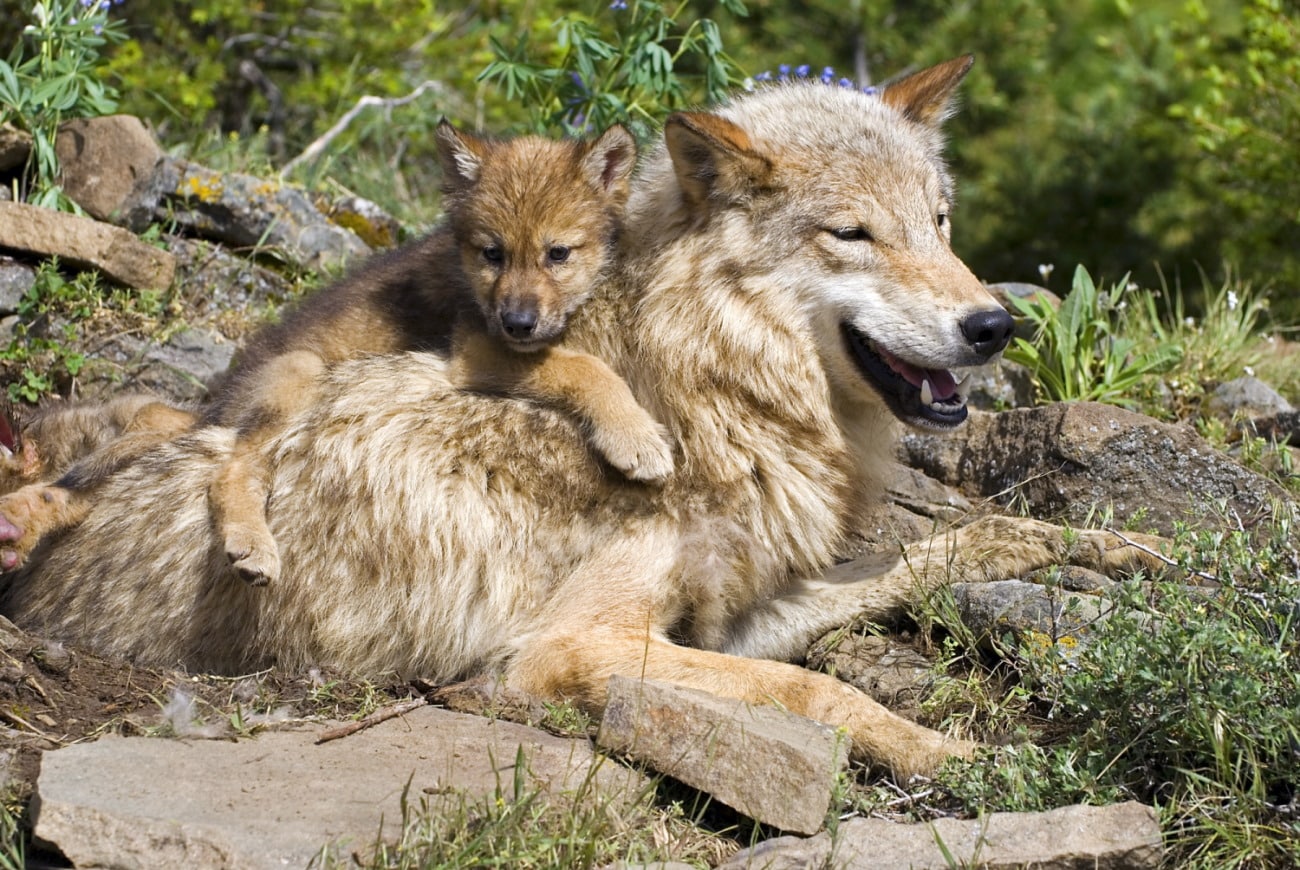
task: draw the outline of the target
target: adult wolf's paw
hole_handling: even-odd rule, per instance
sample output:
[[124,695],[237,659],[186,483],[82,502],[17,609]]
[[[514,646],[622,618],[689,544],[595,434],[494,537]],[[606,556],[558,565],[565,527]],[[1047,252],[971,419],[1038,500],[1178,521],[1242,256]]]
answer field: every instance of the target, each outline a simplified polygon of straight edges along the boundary
[[79,519],[70,490],[43,484],[32,484],[0,498],[0,570],[7,571],[21,567],[37,544],[45,534],[76,523]]
[[630,479],[653,483],[663,482],[672,472],[674,467],[671,443],[666,429],[642,411],[640,417],[620,421],[617,425],[597,425],[591,439],[594,447],[610,464]]
[[225,552],[232,567],[241,578],[251,586],[263,586],[278,579],[281,568],[278,546],[268,530],[243,524],[231,523],[225,527]]
[[1067,535],[1067,556],[1070,562],[1107,574],[1143,570],[1149,575],[1161,575],[1174,563],[1169,557],[1170,543],[1167,539],[1140,533],[1105,530],[1081,530],[1073,532],[1078,539],[1070,542]]

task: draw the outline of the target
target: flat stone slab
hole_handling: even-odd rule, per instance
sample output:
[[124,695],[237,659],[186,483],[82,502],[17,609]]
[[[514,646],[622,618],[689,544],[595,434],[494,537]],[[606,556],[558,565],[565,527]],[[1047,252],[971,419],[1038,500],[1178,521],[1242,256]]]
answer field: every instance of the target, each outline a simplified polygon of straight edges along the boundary
[[753,705],[670,684],[615,676],[610,679],[607,703],[596,743],[604,749],[631,757],[708,794],[756,820],[790,832],[811,833],[821,829],[829,809],[835,778],[847,765],[848,740],[827,726],[774,707]]
[[97,269],[115,282],[142,289],[167,289],[175,275],[175,260],[169,253],[141,241],[129,231],[91,219],[22,203],[0,202],[0,247],[21,251],[44,257],[57,256],[64,262],[81,267]]
[[643,776],[593,752],[587,740],[561,738],[523,726],[426,707],[347,737],[316,745],[321,729],[271,732],[237,742],[149,738],[110,738],[45,753],[33,803],[34,837],[57,848],[77,866],[114,867],[259,868],[304,867],[327,846],[344,860],[353,849],[367,852],[382,827],[386,841],[400,838],[404,789],[413,807],[426,800],[433,810],[496,795],[512,800],[517,754],[521,749],[528,763],[527,789],[544,791],[550,800],[596,800],[611,803],[614,812],[634,802],[649,789]]
[[851,819],[840,824],[834,841],[827,832],[808,839],[782,836],[738,853],[717,870],[805,870],[812,867],[833,870],[946,870],[951,867],[986,868],[990,870],[1019,870],[1028,866],[1040,870],[1139,870],[1158,867],[1164,851],[1155,810],[1134,801],[1105,807],[1071,806],[1041,813],[994,813],[977,820],[940,819],[928,824],[901,824],[878,819]]

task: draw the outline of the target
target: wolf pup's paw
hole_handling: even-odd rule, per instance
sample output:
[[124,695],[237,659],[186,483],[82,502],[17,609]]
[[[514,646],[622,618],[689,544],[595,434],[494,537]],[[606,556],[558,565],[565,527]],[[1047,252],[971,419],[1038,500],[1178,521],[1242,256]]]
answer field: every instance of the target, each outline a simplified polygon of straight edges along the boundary
[[674,466],[671,443],[666,429],[647,414],[642,414],[641,419],[624,421],[618,426],[597,426],[592,436],[593,446],[609,463],[630,479],[640,481],[654,483],[662,482],[672,473]]
[[22,566],[31,552],[45,534],[76,522],[71,512],[69,491],[60,487],[37,484],[32,484],[0,498],[0,571],[14,570]]
[[279,577],[281,566],[278,547],[268,531],[257,529],[242,525],[230,525],[225,531],[225,551],[231,566],[241,578],[251,586],[263,586],[275,581]]

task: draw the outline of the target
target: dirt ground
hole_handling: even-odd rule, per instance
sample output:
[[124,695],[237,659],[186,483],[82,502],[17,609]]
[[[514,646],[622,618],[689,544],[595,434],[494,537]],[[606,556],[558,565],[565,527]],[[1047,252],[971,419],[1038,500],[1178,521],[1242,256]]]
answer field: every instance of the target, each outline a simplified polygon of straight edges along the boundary
[[109,659],[25,632],[0,616],[0,756],[8,767],[3,799],[13,809],[27,805],[44,751],[111,734],[131,735],[236,736],[296,719],[351,719],[424,688],[395,682],[389,684],[355,681],[316,671],[294,676],[271,670],[232,678],[191,674],[179,669],[145,668],[125,661]]

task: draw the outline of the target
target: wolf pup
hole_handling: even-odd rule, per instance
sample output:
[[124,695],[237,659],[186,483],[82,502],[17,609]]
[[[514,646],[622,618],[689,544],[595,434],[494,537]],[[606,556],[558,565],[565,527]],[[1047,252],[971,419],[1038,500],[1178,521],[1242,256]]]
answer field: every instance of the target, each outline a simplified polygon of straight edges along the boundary
[[[239,434],[233,455],[217,473],[210,492],[212,512],[230,562],[242,577],[256,586],[274,579],[279,573],[278,549],[265,521],[266,473],[258,451],[292,414],[310,404],[323,374],[336,363],[370,354],[451,348],[453,380],[462,388],[532,399],[558,406],[583,421],[595,450],[631,480],[659,482],[672,471],[671,449],[661,426],[635,401],[626,383],[598,358],[558,346],[571,315],[589,299],[609,267],[636,158],[635,142],[624,127],[615,126],[593,141],[558,141],[532,136],[500,141],[472,136],[443,121],[436,132],[444,179],[445,225],[422,242],[381,259],[309,299],[281,323],[254,336],[234,370],[214,386],[215,400],[204,412],[202,423],[235,428]],[[16,567],[44,533],[74,523],[85,510],[78,507],[104,475],[80,473],[77,487],[37,487],[0,500],[0,567]]]
[[[101,481],[144,452],[191,428],[197,416],[146,394],[124,394],[104,403],[64,404],[43,407],[23,418],[11,407],[0,408],[0,493],[10,493],[0,500],[0,571],[17,567],[45,532],[77,524],[84,515],[89,501],[78,494]],[[17,526],[19,518],[37,518]],[[41,483],[57,479],[55,486]]]

